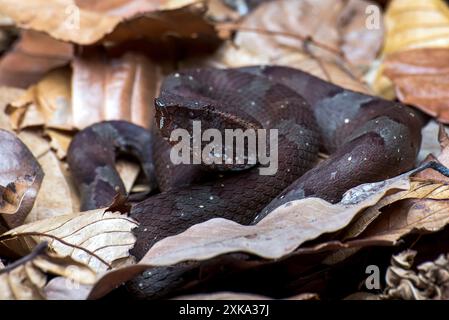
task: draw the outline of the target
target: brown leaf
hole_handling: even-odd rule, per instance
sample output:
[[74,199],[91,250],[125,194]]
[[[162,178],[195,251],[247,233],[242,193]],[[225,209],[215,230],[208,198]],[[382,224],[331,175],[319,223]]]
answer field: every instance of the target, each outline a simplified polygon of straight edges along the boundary
[[82,284],[91,284],[95,282],[96,276],[95,272],[86,266],[74,261],[69,258],[62,258],[45,251],[46,247],[46,243],[41,243],[28,255],[11,264],[0,270],[0,300],[39,300],[47,298],[43,290],[47,282],[47,275],[57,275],[62,276],[67,284],[67,280]]
[[[384,234],[383,241],[388,241],[395,242],[403,236],[414,230],[431,231],[436,231],[444,227],[449,221],[449,213],[446,217],[444,207],[449,207],[449,201],[443,201],[449,199],[449,187],[445,184],[419,180],[412,180],[409,190],[398,192],[387,196],[382,199],[375,205],[365,210],[351,225],[345,232],[345,238],[352,238],[359,235],[381,215],[380,221],[382,221],[381,213],[388,216],[385,210],[390,212],[391,219],[383,221],[384,223],[391,222],[384,230],[376,230]],[[386,209],[389,206],[396,203],[400,204],[394,208]],[[375,236],[379,236],[378,232]],[[381,222],[374,222],[374,224]]]
[[[387,31],[385,43],[383,50],[382,56],[389,59],[390,54],[417,49],[436,49],[438,48],[447,49],[449,45],[449,8],[443,0],[392,0],[389,5],[385,14],[385,26]],[[405,94],[413,96],[410,90],[414,87],[419,90],[415,98],[419,100],[431,100],[442,86],[435,82],[436,78],[440,76],[443,82],[442,73],[438,74],[438,71],[432,69],[431,64],[438,64],[437,60],[432,62],[429,58],[425,58],[424,64],[421,66],[419,61],[412,62],[411,66],[407,72],[410,72],[409,79],[412,83],[407,87],[402,81],[400,87],[396,89],[396,93]],[[375,92],[394,99],[394,93],[392,96],[393,83],[385,76],[383,64],[377,71],[376,78],[372,86]],[[428,80],[436,86],[436,90],[431,90],[427,92],[416,86],[416,83]],[[418,79],[413,78],[414,73],[418,73]],[[409,62],[405,61],[405,67]],[[417,101],[419,105],[423,101]],[[429,68],[425,66],[430,63]],[[413,53],[409,56],[412,58]],[[402,88],[405,85],[406,89]]]
[[151,265],[168,265],[189,260],[205,260],[223,254],[233,252],[243,252],[253,254],[268,259],[275,259],[280,258],[294,251],[304,242],[314,239],[320,235],[337,231],[347,226],[356,215],[366,208],[373,206],[383,198],[387,192],[394,190],[409,190],[409,177],[412,171],[395,178],[378,183],[366,184],[352,189],[347,192],[340,203],[332,204],[317,198],[308,198],[291,202],[275,210],[257,224],[253,226],[243,226],[231,221],[217,218],[193,226],[181,234],[161,240],[154,245],[139,263]]
[[111,58],[99,53],[82,58],[76,58],[72,64],[73,71],[72,82],[72,107],[74,127],[82,129],[96,122],[104,120],[126,120],[147,128],[152,124],[153,112],[149,105],[156,96],[160,79],[159,68],[143,56],[138,54],[129,53],[121,58]]
[[7,109],[14,129],[21,129],[29,127],[44,126],[52,141],[52,145],[57,151],[60,158],[64,158],[71,139],[73,129],[82,129],[94,123],[106,120],[125,120],[149,128],[153,122],[153,108],[148,107],[157,94],[161,77],[159,67],[148,60],[145,56],[135,53],[128,53],[121,57],[112,57],[101,51],[92,50],[84,56],[76,57],[72,63],[72,71],[67,68],[61,68],[51,71],[37,84],[29,88],[25,94],[10,104]]
[[347,59],[358,66],[365,66],[374,60],[380,48],[383,30],[368,30],[365,25],[366,17],[365,8],[373,3],[360,0],[344,1],[327,0],[323,1],[297,0],[284,0],[264,3],[249,15],[245,19],[241,24],[235,27],[238,31],[234,41],[236,45],[225,45],[218,54],[210,63],[234,67],[251,64],[275,64],[291,66],[303,70],[328,81],[338,84],[346,88],[364,92],[370,91],[354,75],[358,72],[349,66]]
[[7,232],[0,236],[0,251],[5,250],[21,255],[27,254],[39,243],[43,241],[49,241],[49,248],[59,256],[71,256],[74,260],[85,264],[98,272],[107,270],[112,267],[129,264],[133,261],[128,252],[134,245],[136,239],[130,231],[137,226],[136,222],[126,216],[119,213],[107,212],[105,208],[86,212],[54,217],[20,226]]
[[389,55],[385,60],[384,65],[384,74],[394,83],[396,95],[400,101],[417,107],[421,110],[445,123],[449,123],[449,105],[448,101],[449,77],[449,49],[429,48],[409,50]]
[[[19,27],[44,32],[56,39],[83,45],[90,45],[103,40],[115,43],[137,39],[162,40],[168,35],[174,35],[180,38],[204,37],[207,39],[215,37],[215,32],[212,26],[204,20],[205,6],[204,2],[193,0],[173,1],[169,0],[154,2],[147,1],[144,7],[135,6],[130,2],[119,4],[115,9],[108,4],[103,6],[104,1],[95,1],[91,4],[85,1],[79,1],[80,7],[72,0],[30,0],[23,2],[4,0],[0,4],[0,11],[13,19]],[[133,15],[133,11],[138,13]]]
[[[0,61],[0,85],[7,86],[11,86],[25,88],[37,82],[45,73],[54,68],[67,64],[73,56],[73,49],[72,45],[58,41],[44,34],[33,31],[23,31],[20,40],[14,45],[13,49],[4,55]],[[0,9],[4,3],[0,2]]]
[[41,185],[44,174],[39,164],[36,159],[26,146],[12,133],[0,129],[0,148],[2,155],[0,158],[0,215],[3,219],[5,224],[8,228],[16,227],[22,223],[32,208]]

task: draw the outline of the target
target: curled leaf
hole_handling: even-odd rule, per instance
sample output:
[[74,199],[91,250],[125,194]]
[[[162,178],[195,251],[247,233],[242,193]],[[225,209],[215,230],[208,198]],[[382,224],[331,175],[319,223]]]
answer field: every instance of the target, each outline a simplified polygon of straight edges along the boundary
[[31,253],[0,270],[0,300],[38,300],[45,299],[46,295],[43,289],[47,282],[47,275],[56,275],[64,278],[66,285],[68,280],[80,284],[93,284],[96,279],[96,273],[86,266],[67,258],[58,257],[53,254],[46,252],[46,242],[37,245]]
[[1,152],[0,161],[0,215],[8,228],[13,228],[21,224],[25,219],[32,208],[41,185],[44,174],[39,164],[36,159],[30,151],[13,133],[6,131],[0,129],[0,148]]
[[414,259],[417,253],[416,251],[408,250],[392,257],[391,261],[391,265],[388,269],[386,275],[387,286],[382,297],[384,299],[422,300],[445,300],[449,299],[449,255],[440,255],[436,260],[423,263],[413,269]]
[[90,45],[103,40],[114,43],[138,39],[162,40],[169,35],[188,39],[204,37],[208,39],[215,37],[215,32],[212,26],[203,19],[206,8],[203,0],[199,2],[195,0],[173,1],[169,0],[154,2],[146,1],[144,6],[137,7],[123,6],[115,9],[107,4],[103,8],[95,5],[101,1],[90,1],[94,4],[85,1],[63,0],[31,0],[23,2],[8,0],[1,0],[0,5],[0,11],[14,20],[19,27],[44,32],[56,39],[83,45]]

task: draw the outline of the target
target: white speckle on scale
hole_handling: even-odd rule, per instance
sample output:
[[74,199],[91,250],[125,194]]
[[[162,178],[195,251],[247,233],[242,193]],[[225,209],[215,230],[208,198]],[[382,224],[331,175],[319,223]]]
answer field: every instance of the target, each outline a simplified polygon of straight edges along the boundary
[[255,101],[251,101],[251,105],[254,106],[256,105]]
[[180,74],[179,73],[175,73],[174,76],[175,78],[179,78],[180,76]]
[[348,161],[352,161],[352,156],[350,156],[349,158],[348,156]]
[[344,118],[344,123],[347,124],[351,121],[347,118],[345,120]]
[[188,78],[191,82],[192,81],[195,79],[191,76],[188,76]]
[[214,198],[215,197],[211,196],[210,195],[209,200],[213,200]]
[[204,208],[204,205],[199,205],[199,208]]

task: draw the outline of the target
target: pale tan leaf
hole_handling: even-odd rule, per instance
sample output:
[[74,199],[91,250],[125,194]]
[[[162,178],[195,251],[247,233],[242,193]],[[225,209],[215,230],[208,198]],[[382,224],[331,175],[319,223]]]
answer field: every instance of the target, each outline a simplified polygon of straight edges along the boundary
[[37,197],[33,208],[27,217],[24,223],[28,223],[56,216],[65,215],[72,213],[72,210],[75,205],[74,201],[78,201],[77,197],[73,197],[70,187],[67,181],[61,164],[56,156],[52,151],[49,151],[38,158],[38,160],[45,174],[40,191]]
[[122,264],[123,260],[132,261],[128,251],[134,246],[135,238],[131,230],[137,226],[136,222],[126,216],[119,213],[107,212],[105,208],[86,212],[54,217],[27,224],[14,229],[0,236],[0,245],[20,255],[24,255],[31,251],[34,246],[42,241],[48,241],[50,249],[60,256],[71,256],[74,260],[85,264],[97,271],[104,271],[118,263]]
[[0,129],[10,130],[12,129],[9,120],[8,116],[5,113],[6,106],[10,103],[15,100],[25,92],[24,90],[18,88],[6,87],[0,87]]
[[81,284],[91,285],[96,281],[97,277],[96,273],[88,267],[65,257],[58,257],[51,253],[45,251],[47,247],[46,242],[39,244],[31,253],[0,270],[0,300],[39,300],[46,299],[46,295],[44,289],[47,283],[47,275],[55,275],[64,280],[66,286],[69,281],[77,285],[83,285]]
[[71,76],[71,72],[69,68],[59,68],[49,72],[35,85],[30,87],[25,94],[18,99],[14,101],[8,106],[7,111],[11,119],[12,125],[14,129],[20,129],[32,126],[44,125],[48,128],[52,128],[69,130],[73,129],[70,86]]
[[447,48],[449,45],[449,9],[443,0],[392,0],[387,9],[385,16],[385,22],[387,31],[386,40],[384,48],[384,54],[415,48],[432,48],[440,47]]

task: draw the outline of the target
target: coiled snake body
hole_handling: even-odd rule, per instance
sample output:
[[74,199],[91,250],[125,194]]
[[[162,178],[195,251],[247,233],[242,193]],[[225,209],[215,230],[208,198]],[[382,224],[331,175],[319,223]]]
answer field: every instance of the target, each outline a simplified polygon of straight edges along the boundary
[[[310,196],[317,196],[332,202],[338,201],[346,190],[363,183],[382,180],[399,174],[413,167],[420,145],[423,120],[418,112],[404,105],[344,89],[293,68],[272,66],[220,70],[208,68],[183,71],[169,76],[164,80],[160,95],[155,102],[158,132],[151,133],[129,123],[114,121],[96,124],[82,131],[73,139],[68,154],[68,161],[74,178],[80,189],[84,210],[109,205],[117,192],[125,192],[114,165],[117,151],[133,153],[138,159],[152,187],[157,184],[162,192],[132,206],[131,215],[142,224],[135,231],[137,242],[131,253],[140,259],[156,241],[181,232],[193,225],[215,217],[222,217],[244,224],[256,223],[275,208],[289,201]],[[165,140],[175,128],[184,128],[190,131],[194,120],[201,121],[202,129],[249,128],[279,129],[278,170],[275,175],[260,175],[256,168],[231,172],[215,172],[201,165],[173,165],[169,158],[170,145]],[[329,158],[315,166],[319,149],[330,154]],[[144,287],[151,291],[155,280],[142,278],[138,282],[150,282]]]

